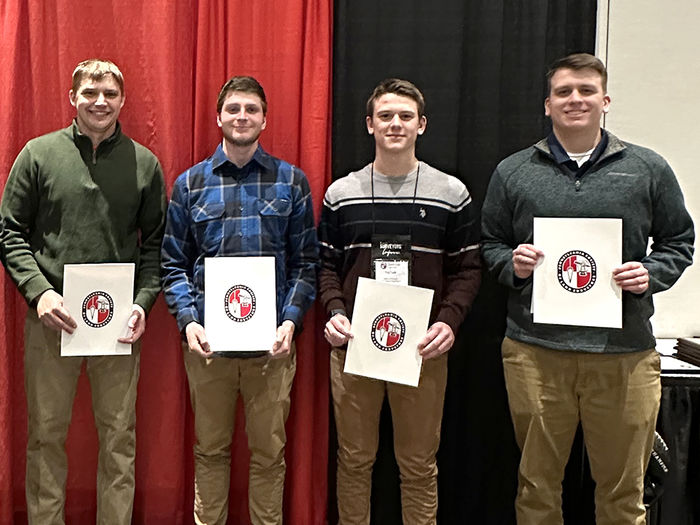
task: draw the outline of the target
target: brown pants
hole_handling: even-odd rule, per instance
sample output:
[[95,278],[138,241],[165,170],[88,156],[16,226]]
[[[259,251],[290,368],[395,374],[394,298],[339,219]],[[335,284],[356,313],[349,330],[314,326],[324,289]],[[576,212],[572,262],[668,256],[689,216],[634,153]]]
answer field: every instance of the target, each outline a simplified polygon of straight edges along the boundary
[[563,523],[561,504],[561,482],[579,420],[582,425],[593,478],[595,483],[596,525],[644,525],[645,509],[643,505],[643,479],[651,452],[656,421],[660,400],[660,359],[655,349],[625,354],[598,354],[553,350],[505,338],[502,347],[503,363],[511,413],[518,445],[522,451],[516,507],[518,525],[559,525]]
[[407,525],[432,525],[436,523],[437,503],[437,468],[435,455],[438,450],[447,374],[447,355],[424,361],[418,388],[344,373],[346,351],[333,348],[331,356],[331,383],[338,440],[337,497],[340,525],[368,525],[370,521],[371,474],[377,451],[380,411],[386,394],[390,404],[394,433],[394,450],[400,473],[403,523]]
[[139,345],[134,345],[131,356],[60,357],[60,333],[45,327],[39,321],[35,310],[29,309],[25,323],[25,386],[27,399],[28,427],[26,490],[28,525],[63,525],[67,468],[65,441],[72,414],[73,402],[83,360],[87,360],[87,374],[91,385],[93,409],[99,440],[99,450],[97,480],[97,525],[127,525],[131,523],[134,489],[135,433],[135,405],[139,372]]
[[288,356],[274,359],[267,356],[256,358],[235,358],[217,357],[206,359],[188,350],[187,344],[183,343],[184,361],[189,383],[191,401],[195,417],[195,430],[197,441],[194,448],[195,468],[195,487],[194,520],[197,525],[225,525],[227,520],[231,461],[231,445],[234,428],[236,404],[239,392],[243,399],[246,419],[246,429],[251,455],[249,473],[249,505],[251,521],[255,525],[282,525],[282,510],[285,469],[284,451],[286,440],[285,424],[290,408],[290,393],[296,368],[295,345]]

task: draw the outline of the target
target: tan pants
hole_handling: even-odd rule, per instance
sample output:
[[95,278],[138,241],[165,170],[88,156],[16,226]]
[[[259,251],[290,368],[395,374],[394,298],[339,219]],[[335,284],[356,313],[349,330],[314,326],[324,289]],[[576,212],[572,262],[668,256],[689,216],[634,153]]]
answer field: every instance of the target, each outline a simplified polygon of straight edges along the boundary
[[227,521],[231,462],[231,445],[234,428],[236,404],[239,393],[242,397],[245,411],[246,430],[251,455],[249,473],[249,505],[251,521],[255,525],[282,525],[282,510],[285,469],[284,451],[286,440],[285,424],[290,408],[290,393],[296,367],[295,346],[287,357],[273,359],[267,356],[256,358],[237,358],[217,357],[206,359],[188,350],[187,344],[183,343],[184,361],[189,383],[190,395],[195,418],[196,443],[194,448],[195,468],[195,487],[194,520],[197,525],[225,525]]
[[436,523],[437,505],[437,468],[435,455],[438,450],[447,374],[447,355],[424,361],[418,388],[344,373],[346,351],[333,348],[331,356],[331,383],[338,440],[337,497],[340,525],[368,525],[370,520],[371,474],[377,451],[380,412],[385,395],[388,396],[392,416],[395,456],[400,470],[402,513],[404,525],[431,525]]
[[626,354],[598,354],[552,350],[505,338],[502,347],[503,363],[511,413],[518,445],[522,451],[516,507],[518,525],[559,525],[563,523],[561,504],[561,485],[577,426],[581,422],[593,478],[595,483],[596,525],[644,525],[645,511],[643,504],[643,479],[651,452],[661,392],[659,356],[654,349]]
[[60,333],[43,326],[37,317],[35,310],[29,309],[25,323],[25,384],[27,400],[28,432],[26,486],[28,525],[63,525],[67,468],[65,441],[72,413],[73,403],[83,360],[87,361],[87,373],[91,387],[93,409],[99,440],[99,450],[97,480],[97,525],[131,525],[134,488],[135,428],[135,405],[139,372],[139,346],[135,345],[131,356],[60,357]]

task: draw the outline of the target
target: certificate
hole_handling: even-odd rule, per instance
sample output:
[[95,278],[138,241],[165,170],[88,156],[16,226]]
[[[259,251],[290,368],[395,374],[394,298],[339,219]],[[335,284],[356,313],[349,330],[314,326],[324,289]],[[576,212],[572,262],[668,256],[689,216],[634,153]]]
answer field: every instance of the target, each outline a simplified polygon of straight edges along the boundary
[[412,386],[418,386],[422,361],[417,349],[417,345],[427,331],[433,296],[433,290],[416,287],[384,283],[365,278],[359,278],[357,288],[351,326],[353,338],[349,340],[344,372]]
[[535,217],[533,225],[533,244],[544,252],[544,256],[535,269],[533,276],[532,309],[534,322],[568,325],[617,328],[622,328],[622,289],[613,281],[612,270],[622,264],[622,218],[545,218]]
[[128,336],[128,321],[132,312],[135,264],[131,263],[106,264],[64,264],[63,297],[64,305],[77,324],[74,334],[61,331],[61,356],[131,355],[131,344],[117,342],[118,338]]
[[270,351],[275,341],[277,324],[275,262],[275,257],[217,257],[205,259],[204,290],[205,301],[204,328],[212,351]]

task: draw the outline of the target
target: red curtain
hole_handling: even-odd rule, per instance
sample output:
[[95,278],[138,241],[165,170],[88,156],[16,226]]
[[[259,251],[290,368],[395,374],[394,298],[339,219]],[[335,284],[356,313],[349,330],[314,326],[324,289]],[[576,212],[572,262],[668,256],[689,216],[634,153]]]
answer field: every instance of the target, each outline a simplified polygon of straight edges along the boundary
[[[152,150],[162,162],[169,190],[177,174],[211,153],[221,138],[215,120],[215,102],[219,87],[233,74],[251,74],[265,87],[269,105],[268,124],[261,141],[268,151],[301,167],[309,177],[317,218],[325,188],[329,182],[332,1],[326,0],[151,0],[0,0],[0,134],[0,177],[3,187],[14,158],[29,138],[66,126],[75,114],[67,99],[72,70],[79,61],[94,56],[115,60],[125,74],[126,102],[120,120],[126,133]],[[137,451],[134,523],[153,525],[189,524],[192,520],[192,418],[177,329],[160,298],[149,318],[143,346],[137,410]],[[325,523],[327,488],[328,371],[327,347],[320,337],[321,323],[310,313],[298,343],[298,366],[288,427],[285,523],[304,525]],[[26,436],[26,409],[23,381],[23,322],[26,305],[5,273],[0,278],[0,320],[0,524],[25,524],[24,475]],[[93,422],[88,381],[83,374],[80,379],[68,441],[69,466],[66,515],[69,524],[94,524],[97,437]],[[241,409],[233,449],[230,524],[247,524],[247,448]]]

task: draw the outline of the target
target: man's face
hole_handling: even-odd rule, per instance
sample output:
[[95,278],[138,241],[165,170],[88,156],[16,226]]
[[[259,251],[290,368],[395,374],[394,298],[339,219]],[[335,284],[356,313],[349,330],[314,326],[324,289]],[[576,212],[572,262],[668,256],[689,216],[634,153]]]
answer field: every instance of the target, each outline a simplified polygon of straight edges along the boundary
[[601,75],[593,69],[572,70],[564,68],[556,71],[551,79],[550,93],[545,102],[545,114],[551,118],[554,130],[558,132],[573,132],[579,130],[586,130],[591,131],[599,128],[602,114],[608,110],[610,103],[610,97],[603,91]]
[[84,79],[76,91],[70,90],[69,95],[70,101],[77,111],[77,121],[80,131],[88,136],[95,135],[110,135],[114,130],[120,111],[124,104],[125,98],[116,81],[111,75],[106,75],[97,81],[88,78]]
[[418,115],[418,109],[416,101],[411,98],[391,93],[387,93],[375,100],[373,115],[365,118],[368,132],[374,136],[377,148],[394,154],[413,149],[418,135],[423,133],[426,126],[426,117]]
[[217,117],[217,122],[226,141],[236,146],[249,146],[255,143],[266,126],[266,118],[263,112],[262,102],[259,96],[255,94],[237,91],[233,91],[225,99],[220,113]]

